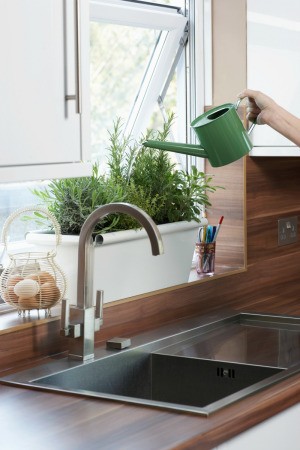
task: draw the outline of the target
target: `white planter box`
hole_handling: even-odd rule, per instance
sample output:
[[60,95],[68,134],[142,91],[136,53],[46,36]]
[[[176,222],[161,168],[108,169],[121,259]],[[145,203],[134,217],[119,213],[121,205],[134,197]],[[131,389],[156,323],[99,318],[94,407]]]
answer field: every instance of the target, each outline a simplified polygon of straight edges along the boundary
[[[152,256],[150,242],[145,230],[130,230],[103,234],[103,244],[94,248],[94,292],[100,289],[104,290],[104,301],[109,302],[188,282],[192,262],[194,249],[197,236],[197,230],[201,224],[194,222],[179,222],[159,226],[164,246],[164,254],[159,256]],[[78,236],[62,235],[62,242],[58,247],[56,261],[65,273],[67,280],[67,289],[66,296],[72,303],[76,303],[78,247]],[[26,238],[27,242],[34,245],[34,251],[47,251],[54,246],[54,236],[50,234],[29,233]]]

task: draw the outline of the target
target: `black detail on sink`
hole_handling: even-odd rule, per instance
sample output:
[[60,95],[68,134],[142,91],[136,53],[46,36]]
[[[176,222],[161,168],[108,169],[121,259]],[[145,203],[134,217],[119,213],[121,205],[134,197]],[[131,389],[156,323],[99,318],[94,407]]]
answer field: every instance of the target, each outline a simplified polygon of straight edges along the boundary
[[235,378],[235,369],[231,368],[217,367],[217,376],[222,377]]

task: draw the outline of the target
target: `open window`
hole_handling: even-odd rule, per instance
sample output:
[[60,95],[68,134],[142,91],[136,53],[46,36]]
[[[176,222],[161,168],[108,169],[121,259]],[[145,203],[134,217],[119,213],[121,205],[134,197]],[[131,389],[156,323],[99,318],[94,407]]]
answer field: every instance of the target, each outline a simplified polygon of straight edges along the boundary
[[137,137],[148,127],[156,128],[161,125],[168,111],[174,112],[177,119],[173,130],[174,138],[179,139],[186,133],[186,117],[182,117],[182,111],[186,110],[186,95],[182,95],[186,88],[185,47],[188,36],[187,19],[180,8],[175,6],[123,0],[92,0],[90,11],[91,63],[91,138],[93,158],[104,164],[108,135],[107,130],[111,130],[114,121],[119,117],[123,121],[125,134]]

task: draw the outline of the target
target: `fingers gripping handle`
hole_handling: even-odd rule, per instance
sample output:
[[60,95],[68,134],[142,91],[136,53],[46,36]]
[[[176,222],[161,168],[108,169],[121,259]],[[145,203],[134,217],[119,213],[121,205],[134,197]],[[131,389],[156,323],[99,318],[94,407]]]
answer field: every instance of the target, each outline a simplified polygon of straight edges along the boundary
[[[256,124],[255,120],[251,125],[248,131],[248,135],[252,132]],[[235,105],[235,109],[238,110],[238,108],[243,99],[239,98],[236,103]]]

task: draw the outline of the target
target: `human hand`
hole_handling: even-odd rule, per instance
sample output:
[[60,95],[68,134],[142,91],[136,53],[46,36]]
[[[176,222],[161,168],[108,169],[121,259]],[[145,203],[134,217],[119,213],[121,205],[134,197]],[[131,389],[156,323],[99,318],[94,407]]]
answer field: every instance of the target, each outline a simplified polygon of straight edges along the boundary
[[243,91],[237,96],[241,99],[248,97],[247,114],[247,119],[258,124],[264,124],[269,123],[269,118],[276,106],[276,102],[266,95],[259,91],[247,89]]

